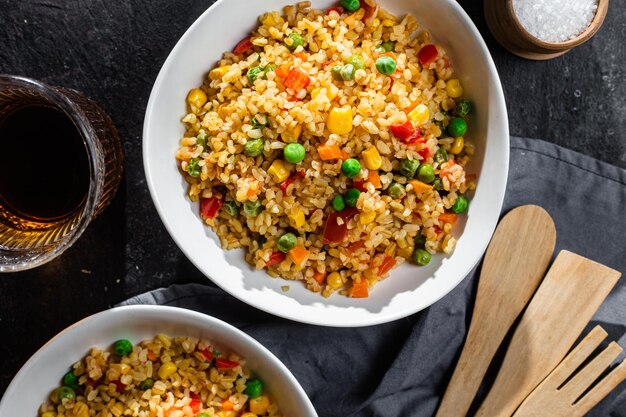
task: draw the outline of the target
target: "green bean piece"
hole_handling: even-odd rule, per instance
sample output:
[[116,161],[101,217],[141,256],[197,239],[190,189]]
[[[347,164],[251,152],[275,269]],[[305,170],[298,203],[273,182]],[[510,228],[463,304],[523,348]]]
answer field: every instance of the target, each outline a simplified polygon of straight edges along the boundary
[[416,172],[417,171],[420,164],[417,160],[413,160],[405,159],[400,163],[399,172],[400,174],[410,179],[414,177]]
[[343,80],[346,81],[350,81],[354,80],[355,74],[355,67],[351,64],[347,64],[342,67],[342,68],[340,73]]
[[289,46],[286,42],[285,44],[290,51],[292,52],[296,50],[298,46],[304,46],[305,42],[304,38],[299,34],[295,32],[291,32],[288,36],[288,38],[292,40],[291,44]]
[[399,199],[403,198],[406,194],[406,192],[405,188],[402,184],[395,182],[394,182],[388,187],[387,191],[388,195],[395,199]]
[[260,67],[260,66],[256,66],[249,69],[248,70],[246,75],[250,85],[253,85],[254,83],[257,79],[263,72],[263,68]]
[[331,68],[331,74],[335,80],[339,81],[343,81],[343,77],[342,77],[341,73],[343,66],[341,65],[336,65]]
[[465,99],[461,99],[456,105],[455,109],[454,111],[457,116],[462,117],[467,117],[471,112],[472,108],[472,104],[469,100]]
[[258,138],[256,139],[252,139],[248,140],[244,146],[244,153],[248,156],[252,157],[256,157],[262,154],[264,147],[264,143],[265,143],[263,138]]
[[434,158],[434,161],[438,164],[440,165],[448,161],[448,154],[445,148],[441,147],[436,151]]
[[251,120],[253,128],[255,129],[267,127],[269,126],[269,121],[267,115],[261,113],[257,113]]
[[253,201],[249,200],[243,203],[243,211],[246,216],[251,217],[255,217],[260,213],[262,209],[261,202],[258,200]]
[[196,137],[196,145],[198,145],[202,146],[204,150],[207,150],[208,139],[208,135],[204,132],[200,132]]
[[436,177],[434,181],[432,183],[433,189],[437,191],[441,191],[444,190],[443,183],[441,179],[442,178]]
[[223,206],[223,208],[230,216],[235,217],[239,214],[239,208],[236,202],[231,200],[232,201],[226,201]]
[[187,169],[187,173],[191,176],[195,178],[199,177],[201,172],[201,168],[199,165],[201,158],[197,157],[192,159],[188,162]]

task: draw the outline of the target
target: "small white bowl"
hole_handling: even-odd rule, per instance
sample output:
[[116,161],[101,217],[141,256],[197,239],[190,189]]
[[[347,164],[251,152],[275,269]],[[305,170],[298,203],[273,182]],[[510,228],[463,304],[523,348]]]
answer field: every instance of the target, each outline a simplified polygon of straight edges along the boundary
[[236,328],[218,319],[185,309],[161,306],[130,306],[110,309],[86,318],[62,331],[47,343],[29,359],[13,379],[0,402],[0,416],[38,417],[39,407],[59,384],[63,376],[72,365],[86,355],[92,346],[106,348],[117,340],[124,338],[131,340],[135,344],[146,339],[152,339],[157,334],[162,333],[172,336],[187,336],[207,339],[233,351],[245,358],[248,368],[262,379],[270,394],[277,402],[284,417],[317,417],[317,413],[304,391],[290,371],[268,350],[255,340]]
[[[180,120],[186,111],[185,96],[190,89],[202,84],[203,78],[221,57],[224,51],[230,50],[255,27],[259,14],[280,9],[296,0],[220,0],[199,17],[181,38],[168,57],[157,78],[148,103],[144,125],[143,158],[148,185],[157,210],[172,238],[197,268],[223,289],[246,303],[273,314],[298,321],[320,325],[349,327],[371,325],[399,319],[428,307],[452,290],[471,270],[481,258],[495,228],[503,201],[509,165],[509,134],[506,107],[497,71],[484,42],[470,18],[454,0],[381,0],[381,7],[399,15],[412,13],[422,26],[429,29],[435,41],[446,49],[468,97],[473,101],[475,109],[468,135],[476,145],[476,153],[467,171],[478,175],[478,185],[470,203],[468,219],[460,221],[456,227],[456,236],[460,235],[455,253],[447,259],[438,254],[426,268],[406,264],[392,271],[389,278],[377,284],[367,299],[352,299],[336,294],[328,298],[309,291],[299,282],[270,278],[264,271],[256,271],[245,262],[242,250],[222,251],[218,238],[199,218],[197,204],[190,203],[186,195],[187,186],[179,170],[174,156],[185,128]],[[326,8],[338,2],[330,0],[312,0],[312,7]],[[289,285],[289,292],[283,292],[281,286]]]

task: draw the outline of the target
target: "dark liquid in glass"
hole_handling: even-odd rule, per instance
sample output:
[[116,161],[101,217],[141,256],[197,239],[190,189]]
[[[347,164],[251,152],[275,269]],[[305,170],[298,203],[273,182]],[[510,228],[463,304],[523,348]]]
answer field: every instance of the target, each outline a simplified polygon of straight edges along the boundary
[[24,228],[53,226],[73,215],[81,208],[89,189],[90,174],[88,158],[84,143],[75,125],[65,114],[58,110],[42,105],[28,105],[0,117],[0,220],[11,219],[11,223],[22,222],[13,226]]

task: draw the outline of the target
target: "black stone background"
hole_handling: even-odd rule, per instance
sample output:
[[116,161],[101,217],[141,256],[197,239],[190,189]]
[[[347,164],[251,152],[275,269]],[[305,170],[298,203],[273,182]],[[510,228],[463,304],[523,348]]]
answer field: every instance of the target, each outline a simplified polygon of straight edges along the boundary
[[[126,151],[125,180],[111,207],[93,222],[78,242],[61,257],[38,269],[0,276],[0,394],[4,391],[13,376],[32,353],[60,330],[80,319],[139,293],[176,283],[209,282],[180,252],[161,224],[148,193],[141,159],[141,136],[144,111],[153,82],[168,53],[185,30],[213,1],[199,0],[0,0],[0,73],[18,74],[83,91],[102,105],[118,126]],[[511,55],[497,44],[486,28],[481,1],[460,0],[486,39],[499,71],[506,96],[512,135],[543,138],[626,169],[626,114],[624,72],[626,61],[626,9],[624,0],[611,0],[609,12],[602,29],[593,39],[562,57],[544,62],[526,61]]]

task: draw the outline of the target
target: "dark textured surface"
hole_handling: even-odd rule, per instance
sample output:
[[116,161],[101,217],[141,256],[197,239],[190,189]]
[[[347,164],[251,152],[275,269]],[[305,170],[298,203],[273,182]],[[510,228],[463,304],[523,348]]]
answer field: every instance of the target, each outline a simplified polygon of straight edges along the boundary
[[[60,258],[36,270],[0,276],[0,334],[4,335],[0,350],[0,393],[4,391],[12,376],[33,352],[58,331],[81,318],[144,291],[178,282],[207,282],[174,245],[161,224],[148,194],[141,161],[141,132],[144,111],[152,84],[164,59],[183,32],[213,1],[187,0],[142,0],[120,1],[88,0],[0,0],[0,73],[18,74],[83,91],[102,105],[118,126],[126,151],[126,179],[111,207],[90,226],[82,238]],[[591,41],[560,58],[545,62],[530,62],[511,56],[493,41],[484,24],[481,1],[461,1],[485,37],[499,70],[507,100],[512,134],[543,138],[626,168],[626,85],[624,81],[626,12],[623,0],[612,0],[604,27]]]

